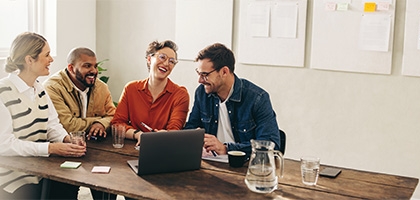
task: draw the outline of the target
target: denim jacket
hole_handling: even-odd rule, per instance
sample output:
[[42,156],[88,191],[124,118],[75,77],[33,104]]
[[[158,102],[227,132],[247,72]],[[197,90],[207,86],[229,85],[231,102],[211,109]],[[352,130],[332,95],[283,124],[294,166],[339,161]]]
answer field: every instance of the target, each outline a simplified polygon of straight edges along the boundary
[[[250,139],[263,140],[268,140],[275,143],[275,149],[279,150],[280,140],[279,128],[276,119],[276,115],[272,107],[268,93],[264,90],[246,79],[240,79],[235,74],[235,80],[232,94],[226,102],[228,112],[235,143],[227,143],[227,150],[238,150],[246,152],[249,157],[252,149]],[[217,136],[219,107],[219,97],[215,94],[206,94],[204,86],[200,85],[196,90],[194,104],[187,123],[185,129],[199,128],[204,128],[207,133]]]

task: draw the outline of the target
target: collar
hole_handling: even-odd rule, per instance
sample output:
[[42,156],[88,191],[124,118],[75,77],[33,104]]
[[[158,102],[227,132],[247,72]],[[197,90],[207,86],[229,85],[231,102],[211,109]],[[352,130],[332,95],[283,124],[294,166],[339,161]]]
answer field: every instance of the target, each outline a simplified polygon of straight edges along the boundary
[[[176,89],[176,85],[168,78],[167,84],[166,85],[164,89],[164,91],[168,92],[169,93],[173,93]],[[141,84],[138,87],[138,89],[144,91],[149,89],[147,87],[149,78],[147,78],[138,82]]]
[[[67,67],[59,72],[60,75],[63,80],[63,85],[67,90],[68,92],[72,92],[74,89],[78,91],[85,92],[87,93],[91,88],[87,87],[88,88],[84,91],[82,91],[76,87],[70,78],[68,74],[68,72]],[[95,82],[93,87],[95,87],[95,86],[99,80],[98,78]]]
[[241,101],[243,85],[243,81],[239,78],[238,78],[236,74],[234,74],[235,78],[234,86],[233,88],[233,92],[230,98],[228,99],[231,101],[239,102]]
[[[222,102],[220,98],[219,97],[219,101],[222,103],[225,102],[230,98],[233,93],[234,89],[234,85],[233,83],[229,91],[227,98],[226,97],[225,101]],[[235,79],[234,82],[235,84]]]
[[[14,84],[17,90],[21,93],[29,89],[31,89],[33,88],[29,86],[15,73],[10,73],[8,77],[10,81]],[[38,80],[36,80],[34,84],[34,89],[35,87],[36,91],[40,91],[42,89],[39,84]]]
[[73,86],[74,89],[81,93],[87,94],[89,92],[90,88],[91,87],[85,87],[87,88],[83,91],[78,88],[73,82],[71,82]]
[[72,92],[74,88],[73,85],[73,83],[70,78],[68,74],[68,71],[66,67],[65,69],[64,69],[59,72],[60,76],[62,79],[63,86],[67,89],[68,92]]
[[[232,87],[230,92],[226,100],[225,101],[227,100],[236,102],[240,102],[241,100],[242,90],[243,84],[242,80],[238,78],[236,74],[234,74],[235,79],[234,82],[233,87]],[[217,98],[219,98],[216,93],[212,93],[208,95],[210,96],[211,95]],[[233,93],[232,91],[233,88]]]

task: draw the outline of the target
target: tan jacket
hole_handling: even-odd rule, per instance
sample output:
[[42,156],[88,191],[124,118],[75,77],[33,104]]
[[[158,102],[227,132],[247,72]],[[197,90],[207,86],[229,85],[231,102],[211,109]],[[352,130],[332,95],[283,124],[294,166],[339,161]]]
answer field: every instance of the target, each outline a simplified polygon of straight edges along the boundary
[[81,118],[81,111],[82,105],[78,93],[67,73],[67,69],[63,69],[50,77],[47,81],[44,82],[44,86],[54,105],[59,116],[60,122],[68,132],[75,131],[87,131],[94,122],[99,122],[107,129],[109,126],[116,109],[113,102],[110,92],[107,85],[99,79],[95,80],[95,85],[90,89],[89,101],[85,120]]

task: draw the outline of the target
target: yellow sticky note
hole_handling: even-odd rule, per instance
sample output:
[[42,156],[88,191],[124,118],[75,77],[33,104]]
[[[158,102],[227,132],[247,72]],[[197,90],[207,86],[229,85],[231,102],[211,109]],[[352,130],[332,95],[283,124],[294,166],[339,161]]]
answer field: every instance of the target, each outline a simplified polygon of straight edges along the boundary
[[364,12],[375,12],[376,7],[376,3],[374,2],[366,2],[364,5]]

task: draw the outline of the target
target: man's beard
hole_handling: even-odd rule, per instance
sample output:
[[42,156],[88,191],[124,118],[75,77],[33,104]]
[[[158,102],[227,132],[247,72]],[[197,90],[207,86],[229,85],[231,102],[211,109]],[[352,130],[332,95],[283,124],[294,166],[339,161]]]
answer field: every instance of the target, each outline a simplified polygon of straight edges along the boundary
[[86,76],[95,76],[95,80],[96,80],[96,75],[94,73],[88,74],[87,73],[84,77],[80,72],[80,71],[76,69],[76,79],[81,82],[84,86],[89,87],[95,86],[94,85],[95,81],[94,80],[90,85],[86,80]]

